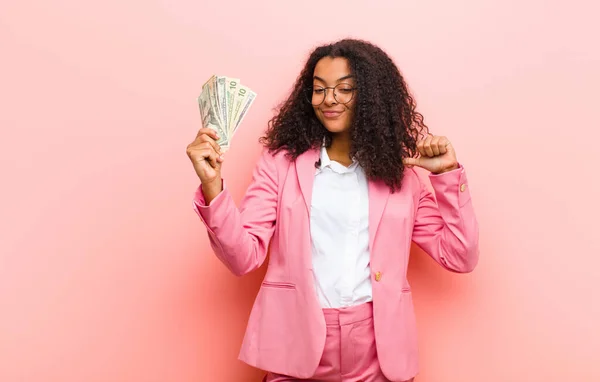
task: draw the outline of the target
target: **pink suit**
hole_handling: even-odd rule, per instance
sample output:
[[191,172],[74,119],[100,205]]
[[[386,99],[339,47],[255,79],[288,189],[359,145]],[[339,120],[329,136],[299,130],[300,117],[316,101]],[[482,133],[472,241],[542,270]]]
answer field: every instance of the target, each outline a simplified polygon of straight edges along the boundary
[[[299,378],[310,378],[316,372],[324,350],[327,333],[326,321],[315,291],[312,270],[309,216],[316,161],[319,157],[319,150],[309,150],[290,163],[282,152],[272,156],[265,148],[254,171],[253,179],[238,209],[226,188],[207,207],[199,187],[193,201],[197,212],[207,228],[212,247],[220,260],[236,275],[243,275],[258,268],[263,262],[270,247],[269,266],[253,307],[240,353],[241,360],[257,368]],[[384,375],[391,381],[406,381],[414,377],[418,370],[416,326],[411,290],[406,277],[410,248],[412,240],[442,266],[454,272],[471,272],[478,262],[478,226],[473,208],[465,171],[462,166],[456,170],[430,177],[437,201],[411,168],[406,170],[401,190],[392,194],[387,186],[381,182],[369,181],[369,242],[373,300],[372,312],[378,362]]]

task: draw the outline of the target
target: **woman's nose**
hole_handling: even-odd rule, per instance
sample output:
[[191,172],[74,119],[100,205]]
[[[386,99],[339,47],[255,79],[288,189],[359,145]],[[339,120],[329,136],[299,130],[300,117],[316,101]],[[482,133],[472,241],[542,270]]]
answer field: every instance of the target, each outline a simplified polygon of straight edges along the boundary
[[332,89],[326,89],[325,99],[325,103],[328,105],[332,105],[337,103],[337,102],[334,95],[334,90]]

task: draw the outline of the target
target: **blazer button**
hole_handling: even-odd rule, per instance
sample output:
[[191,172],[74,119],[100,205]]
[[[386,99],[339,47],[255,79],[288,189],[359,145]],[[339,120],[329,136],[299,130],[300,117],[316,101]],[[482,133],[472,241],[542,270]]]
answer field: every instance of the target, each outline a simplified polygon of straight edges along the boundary
[[464,192],[466,188],[466,184],[462,183],[464,184],[461,184],[460,189],[461,192]]
[[375,281],[379,282],[381,279],[382,273],[378,271],[377,273],[376,271],[375,277]]

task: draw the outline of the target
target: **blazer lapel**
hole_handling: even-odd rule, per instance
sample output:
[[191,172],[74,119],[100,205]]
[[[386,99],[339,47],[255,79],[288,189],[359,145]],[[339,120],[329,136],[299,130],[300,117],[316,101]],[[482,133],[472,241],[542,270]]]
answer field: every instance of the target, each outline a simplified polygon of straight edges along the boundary
[[373,245],[377,230],[390,194],[390,189],[384,182],[378,181],[368,181],[369,197],[369,248],[372,257]]
[[319,158],[320,151],[316,149],[310,149],[305,152],[296,158],[295,165],[301,192],[305,202],[307,210],[310,216],[310,210],[312,198],[312,191],[314,182],[315,172],[316,172],[315,163]]
[[[369,249],[372,250],[375,236],[385,208],[390,192],[389,188],[384,182],[378,181],[368,181],[369,199]],[[315,173],[315,163],[319,158],[320,151],[317,149],[311,149],[298,156],[295,162],[296,170],[301,192],[305,202],[308,214],[310,215],[310,210],[312,199],[312,195]]]

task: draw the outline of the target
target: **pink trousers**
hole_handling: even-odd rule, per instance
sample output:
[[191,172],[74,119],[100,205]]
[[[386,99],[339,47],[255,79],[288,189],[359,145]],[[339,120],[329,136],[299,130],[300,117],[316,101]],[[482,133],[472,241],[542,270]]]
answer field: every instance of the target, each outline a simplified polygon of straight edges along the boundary
[[[372,303],[365,303],[357,306],[338,309],[323,309],[327,328],[326,342],[323,354],[315,374],[306,381],[321,382],[390,382],[382,373],[378,361],[375,343],[372,312]],[[299,381],[300,379],[273,373],[268,373],[264,380],[266,382],[278,382]]]

